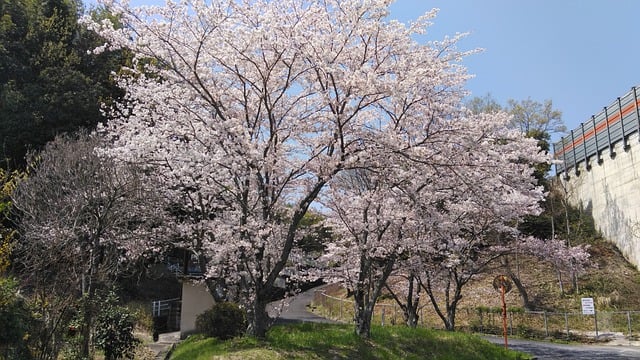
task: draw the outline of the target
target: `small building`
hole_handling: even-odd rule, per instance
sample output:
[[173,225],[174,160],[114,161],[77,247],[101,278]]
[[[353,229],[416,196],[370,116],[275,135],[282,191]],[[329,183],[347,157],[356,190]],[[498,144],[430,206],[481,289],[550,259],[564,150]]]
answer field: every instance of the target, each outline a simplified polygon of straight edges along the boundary
[[166,266],[177,278],[182,284],[181,298],[179,299],[179,319],[176,320],[179,325],[180,337],[183,339],[196,331],[196,320],[198,315],[211,308],[215,302],[207,287],[203,279],[203,274],[196,255],[184,249],[175,249],[167,258]]
[[210,293],[204,281],[197,279],[183,278],[182,283],[182,298],[181,307],[180,330],[180,336],[182,340],[187,336],[195,332],[196,326],[196,317],[212,307],[214,303],[213,297]]

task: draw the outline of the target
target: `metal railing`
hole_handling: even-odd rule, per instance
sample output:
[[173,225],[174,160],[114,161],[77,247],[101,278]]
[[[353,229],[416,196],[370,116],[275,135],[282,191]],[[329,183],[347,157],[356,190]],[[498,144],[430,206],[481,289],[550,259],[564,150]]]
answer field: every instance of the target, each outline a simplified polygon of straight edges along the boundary
[[160,333],[179,330],[180,326],[181,308],[181,298],[174,298],[170,299],[152,301],[152,312],[154,327],[154,332]]
[[578,165],[584,162],[587,170],[591,168],[591,162],[595,161],[599,164],[603,162],[602,154],[607,148],[609,157],[613,158],[616,154],[614,146],[622,141],[623,152],[629,149],[628,139],[631,134],[638,131],[640,127],[640,89],[633,87],[629,92],[618,98],[612,103],[590,119],[571,131],[567,136],[562,137],[560,141],[553,144],[554,159],[562,161],[556,165],[556,174],[567,173],[572,167],[577,173]]

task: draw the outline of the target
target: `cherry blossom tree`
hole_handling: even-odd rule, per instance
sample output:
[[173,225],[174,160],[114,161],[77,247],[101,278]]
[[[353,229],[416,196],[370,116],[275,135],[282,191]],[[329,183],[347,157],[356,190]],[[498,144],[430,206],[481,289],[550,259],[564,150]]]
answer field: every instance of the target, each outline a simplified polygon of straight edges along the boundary
[[465,130],[458,133],[459,140],[455,155],[458,165],[447,168],[450,176],[441,176],[442,183],[438,203],[430,217],[436,217],[435,226],[424,229],[424,239],[431,244],[418,253],[424,267],[418,279],[448,330],[455,329],[455,314],[458,302],[462,299],[462,289],[474,276],[487,270],[489,265],[502,255],[509,252],[513,243],[508,241],[518,234],[517,221],[528,215],[537,215],[541,210],[539,204],[544,195],[542,187],[538,186],[534,176],[532,164],[548,161],[548,155],[540,150],[535,139],[526,138],[524,133],[508,127],[510,118],[504,113],[474,115],[464,122]]
[[520,245],[521,252],[534,257],[540,260],[551,264],[555,270],[560,291],[564,294],[563,273],[567,273],[576,277],[582,274],[592,265],[590,261],[589,245],[583,244],[575,246],[571,246],[564,240],[559,238],[549,239],[541,239],[533,237],[528,237],[523,239]]
[[341,265],[336,268],[331,268],[327,275],[331,275],[344,283],[354,296],[355,324],[357,334],[363,337],[369,337],[374,307],[402,250],[403,244],[403,227],[407,220],[401,216],[406,210],[399,201],[398,188],[393,186],[387,186],[386,179],[370,170],[361,169],[342,174],[330,191],[330,200],[327,204],[332,210],[332,228],[337,230],[335,241],[330,244],[325,261]]
[[435,14],[433,10],[408,25],[389,20],[389,0],[373,0],[361,2],[330,0],[323,1],[303,0],[266,1],[219,0],[208,3],[202,1],[168,2],[166,6],[133,8],[123,3],[104,2],[125,26],[118,29],[106,21],[89,25],[109,41],[96,51],[112,48],[130,48],[135,54],[134,64],[119,81],[127,91],[127,98],[113,113],[131,115],[112,121],[101,130],[114,140],[109,152],[123,159],[145,164],[151,176],[162,179],[164,195],[175,205],[181,245],[200,255],[208,283],[219,289],[236,289],[237,298],[247,309],[250,335],[264,336],[269,322],[265,307],[278,276],[285,267],[297,237],[299,225],[308,209],[333,179],[342,171],[374,165],[389,153],[402,152],[419,158],[419,152],[409,152],[438,128],[434,124],[458,106],[467,75],[458,63],[465,54],[454,49],[459,36],[425,44],[416,43],[416,35],[424,34]]
[[[328,255],[337,255],[330,259],[341,264],[342,280],[353,290],[356,307],[356,329],[359,334],[366,336],[373,306],[395,265],[409,280],[408,287],[412,288],[415,280],[425,290],[436,310],[451,331],[455,326],[455,313],[464,286],[510,248],[504,239],[517,233],[517,219],[540,212],[539,202],[543,197],[542,188],[537,186],[530,164],[548,160],[547,155],[540,151],[535,140],[527,138],[520,131],[507,128],[510,118],[503,113],[473,115],[463,109],[452,109],[432,123],[432,132],[414,133],[410,140],[420,139],[419,145],[404,148],[384,147],[393,150],[365,172],[349,173],[348,181],[332,183],[328,204],[340,235]],[[418,303],[413,291],[407,291],[407,302],[400,305],[407,313],[408,323],[416,322]],[[399,134],[395,143],[403,143],[403,134]]]

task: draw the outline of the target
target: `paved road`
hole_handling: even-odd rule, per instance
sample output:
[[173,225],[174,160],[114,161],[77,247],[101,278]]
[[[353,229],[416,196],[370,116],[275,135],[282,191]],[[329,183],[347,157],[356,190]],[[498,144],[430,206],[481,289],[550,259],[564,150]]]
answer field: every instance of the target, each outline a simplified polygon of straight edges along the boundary
[[273,303],[269,311],[270,315],[277,318],[275,323],[279,324],[297,322],[335,323],[335,321],[321,317],[309,311],[308,310],[308,306],[312,301],[316,291],[322,290],[322,287],[318,287],[301,293],[292,298],[285,300],[288,304],[283,307],[282,311],[278,316],[278,311],[273,308],[278,306],[280,302]]
[[[569,359],[592,360],[627,359],[640,359],[640,347],[634,346],[610,345],[572,345],[514,339],[508,339],[509,349],[516,350],[530,354],[541,360]],[[482,337],[493,343],[503,345],[504,341],[502,337],[488,336]]]

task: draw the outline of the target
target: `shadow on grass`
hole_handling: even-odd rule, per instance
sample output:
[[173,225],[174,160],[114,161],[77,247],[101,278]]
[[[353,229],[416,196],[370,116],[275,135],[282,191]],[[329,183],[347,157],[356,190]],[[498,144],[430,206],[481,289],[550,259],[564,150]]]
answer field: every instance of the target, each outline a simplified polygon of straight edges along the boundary
[[419,328],[415,329],[404,327],[376,327],[372,329],[371,339],[361,339],[354,333],[353,326],[347,325],[313,324],[300,324],[274,327],[268,334],[267,341],[270,347],[290,359],[304,358],[327,359],[472,359],[527,359],[522,354],[504,349],[468,334],[434,331]]
[[229,354],[235,352],[260,348],[264,345],[256,339],[248,337],[238,338],[227,341],[223,341],[213,338],[209,338],[199,335],[193,335],[181,343],[172,354],[171,359],[210,360],[212,356]]

